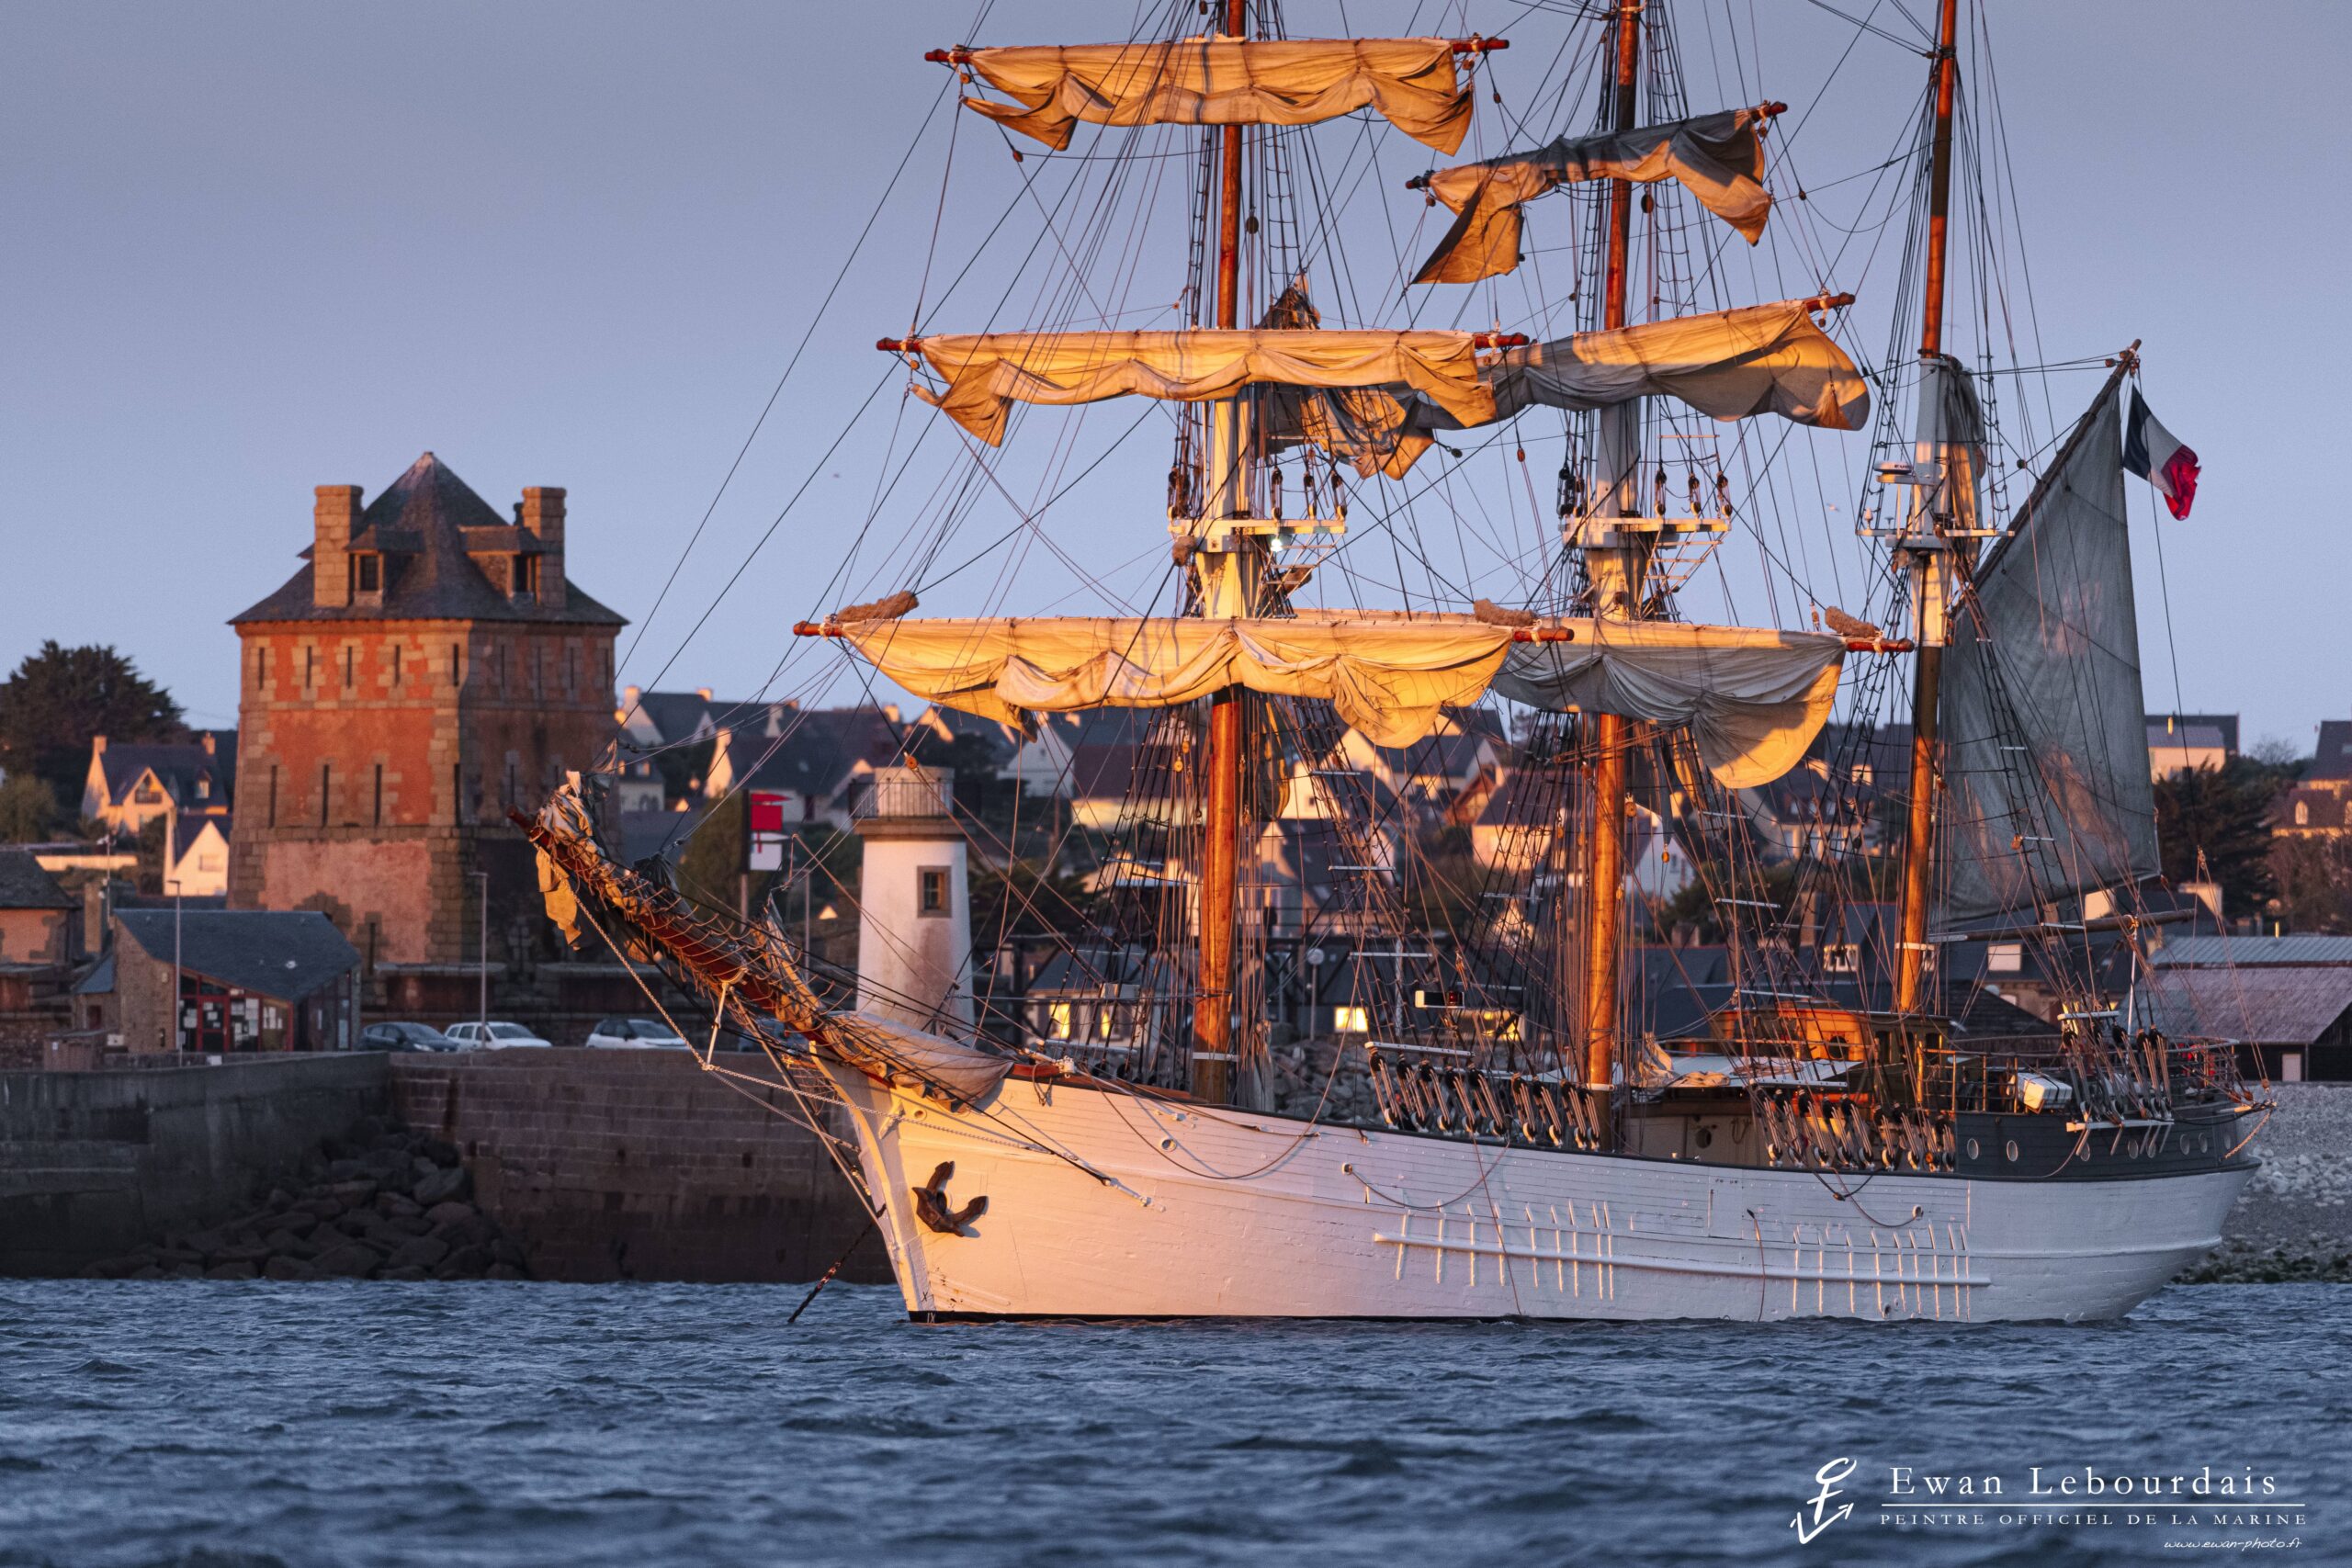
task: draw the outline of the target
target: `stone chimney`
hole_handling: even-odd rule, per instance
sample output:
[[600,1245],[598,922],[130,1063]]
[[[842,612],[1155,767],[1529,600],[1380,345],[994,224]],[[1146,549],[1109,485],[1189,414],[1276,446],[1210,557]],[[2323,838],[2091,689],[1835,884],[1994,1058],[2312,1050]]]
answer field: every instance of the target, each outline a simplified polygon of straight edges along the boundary
[[559,611],[566,606],[564,530],[566,512],[566,491],[560,487],[530,487],[524,490],[519,519],[522,527],[539,541],[541,547],[537,569],[537,604]]
[[347,607],[351,602],[350,542],[361,516],[361,487],[350,485],[325,485],[315,489],[312,566],[314,604],[321,607]]

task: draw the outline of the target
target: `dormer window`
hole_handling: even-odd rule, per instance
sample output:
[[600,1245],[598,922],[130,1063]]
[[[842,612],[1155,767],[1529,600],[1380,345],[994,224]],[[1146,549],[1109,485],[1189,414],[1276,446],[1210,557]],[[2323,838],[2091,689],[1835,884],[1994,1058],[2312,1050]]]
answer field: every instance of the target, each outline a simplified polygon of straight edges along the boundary
[[196,782],[196,794],[198,799],[209,799],[211,794],[209,774],[199,774]]
[[382,563],[380,555],[373,552],[354,553],[349,558],[352,592],[356,594],[379,594],[382,588]]
[[536,596],[538,586],[538,557],[529,555],[519,555],[514,558],[512,578],[514,597]]

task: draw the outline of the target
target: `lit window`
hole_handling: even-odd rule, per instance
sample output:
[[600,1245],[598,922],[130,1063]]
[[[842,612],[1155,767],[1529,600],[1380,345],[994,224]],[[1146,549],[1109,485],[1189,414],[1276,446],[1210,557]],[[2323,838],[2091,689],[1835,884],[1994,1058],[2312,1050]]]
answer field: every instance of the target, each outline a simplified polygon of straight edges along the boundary
[[1072,1038],[1073,1023],[1073,1005],[1068,1002],[1054,1002],[1049,1007],[1050,1037],[1056,1040],[1068,1040]]
[[918,914],[927,917],[944,917],[948,914],[949,890],[949,873],[944,867],[924,867],[919,869]]
[[2022,968],[2022,944],[2014,942],[1993,943],[1988,950],[1986,968],[1990,973],[2019,973]]
[[2306,826],[2309,822],[2309,802],[2298,800],[2295,807],[2295,821],[2297,826]]
[[1333,1009],[1333,1027],[1337,1033],[1368,1033],[1367,1009],[1360,1006],[1340,1006]]

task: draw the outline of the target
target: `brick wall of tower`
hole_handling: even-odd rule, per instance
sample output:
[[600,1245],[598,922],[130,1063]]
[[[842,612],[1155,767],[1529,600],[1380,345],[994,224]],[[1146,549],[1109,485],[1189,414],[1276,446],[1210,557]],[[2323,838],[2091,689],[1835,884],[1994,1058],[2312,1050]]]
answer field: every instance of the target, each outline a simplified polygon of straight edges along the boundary
[[374,964],[459,963],[475,959],[480,928],[476,868],[492,871],[490,939],[493,957],[508,958],[510,937],[535,921],[536,889],[527,847],[504,818],[508,805],[531,808],[565,771],[593,766],[612,732],[611,627],[559,624],[321,620],[241,624],[241,751],[229,900],[233,908],[322,909]]

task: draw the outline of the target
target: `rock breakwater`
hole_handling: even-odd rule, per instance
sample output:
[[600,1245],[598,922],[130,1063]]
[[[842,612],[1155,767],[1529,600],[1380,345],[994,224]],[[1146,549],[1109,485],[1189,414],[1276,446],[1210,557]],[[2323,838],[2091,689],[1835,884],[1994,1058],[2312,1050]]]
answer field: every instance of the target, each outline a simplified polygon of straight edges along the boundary
[[455,1145],[368,1116],[345,1135],[326,1138],[292,1178],[256,1192],[249,1208],[219,1224],[168,1232],[160,1241],[88,1266],[84,1275],[97,1278],[226,1280],[353,1278],[402,1280],[528,1278],[523,1249],[472,1201],[471,1183]]

